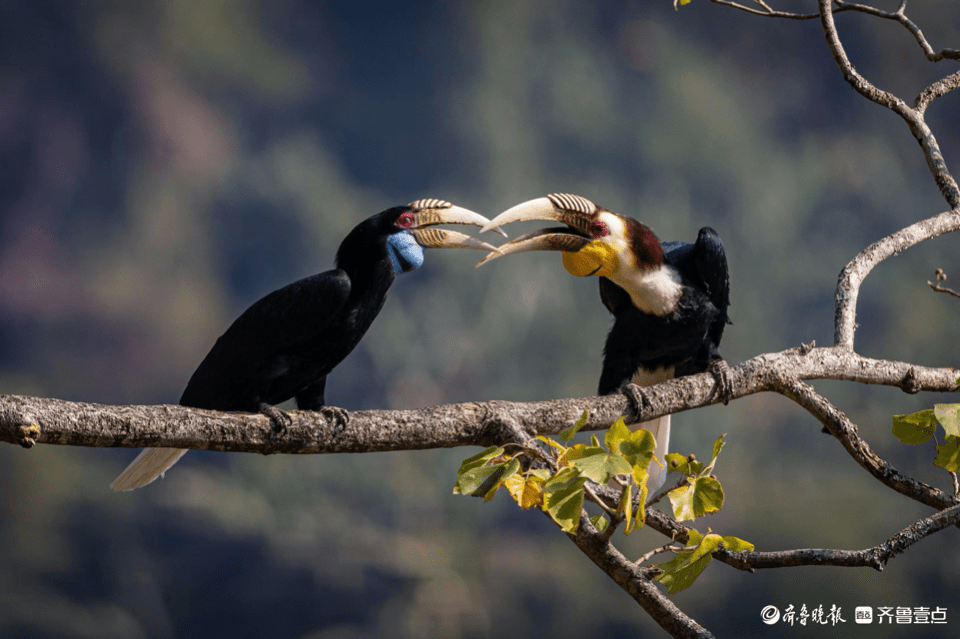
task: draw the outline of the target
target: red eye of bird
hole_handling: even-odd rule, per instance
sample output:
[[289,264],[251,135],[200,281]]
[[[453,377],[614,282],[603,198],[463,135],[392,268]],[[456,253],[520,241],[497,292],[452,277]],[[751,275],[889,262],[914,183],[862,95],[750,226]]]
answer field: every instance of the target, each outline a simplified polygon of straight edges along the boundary
[[591,223],[590,228],[591,234],[594,239],[600,238],[606,236],[609,232],[608,226],[604,222],[600,221],[595,221]]
[[413,226],[415,219],[413,213],[408,211],[401,214],[398,218],[395,223],[397,227],[404,228],[410,228]]

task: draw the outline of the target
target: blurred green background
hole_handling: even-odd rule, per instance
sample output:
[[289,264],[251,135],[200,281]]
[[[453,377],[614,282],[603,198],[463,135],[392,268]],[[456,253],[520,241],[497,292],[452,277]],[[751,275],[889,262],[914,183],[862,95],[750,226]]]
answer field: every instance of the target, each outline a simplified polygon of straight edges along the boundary
[[[819,23],[764,20],[697,0],[677,13],[670,2],[310,2],[306,0],[83,2],[0,2],[0,392],[106,403],[173,403],[217,336],[253,301],[286,283],[331,267],[338,242],[360,220],[390,206],[435,196],[491,216],[516,203],[553,192],[573,192],[648,223],[662,239],[693,240],[703,224],[718,230],[730,260],[733,320],[720,349],[731,363],[805,342],[832,343],[833,292],[838,272],[859,250],[887,233],[946,209],[914,141],[899,118],[853,93],[828,54]],[[343,456],[263,456],[190,452],[165,479],[134,493],[114,494],[106,487],[137,451],[0,445],[0,637],[299,637],[661,636],[662,631],[541,514],[521,511],[501,495],[488,504],[450,494],[459,462],[477,449]],[[398,279],[376,324],[328,381],[328,402],[350,409],[415,407],[471,400],[533,400],[594,394],[608,319],[592,279],[573,279],[554,254],[523,254],[474,270],[481,252],[431,251],[423,269]],[[698,525],[751,540],[760,551],[805,547],[867,548],[931,512],[869,478],[802,410],[779,396],[760,395],[674,417],[672,449],[705,458],[718,434],[729,433],[717,471],[728,495],[723,511]],[[841,606],[845,625],[815,631],[824,636],[948,637],[960,624],[956,528],[922,542],[883,570],[810,568],[742,573],[716,562],[676,604],[721,637],[802,636],[806,630],[761,624],[762,606]],[[861,289],[857,346],[860,353],[934,366],[957,365],[958,304],[925,286],[937,266],[960,276],[954,235],[936,239],[878,266]],[[880,454],[906,473],[945,488],[950,480],[931,466],[933,450],[894,443],[888,416],[958,399],[835,382],[817,382]],[[845,13],[837,23],[857,70],[908,100],[955,65],[926,63],[909,33],[892,23]],[[949,607],[947,626],[854,626],[857,605]],[[934,48],[959,46],[960,21],[951,2],[910,7]],[[950,163],[960,162],[956,94],[934,102],[928,117]],[[664,539],[645,530],[617,543],[636,557]],[[807,8],[813,2],[783,1],[783,9]]]

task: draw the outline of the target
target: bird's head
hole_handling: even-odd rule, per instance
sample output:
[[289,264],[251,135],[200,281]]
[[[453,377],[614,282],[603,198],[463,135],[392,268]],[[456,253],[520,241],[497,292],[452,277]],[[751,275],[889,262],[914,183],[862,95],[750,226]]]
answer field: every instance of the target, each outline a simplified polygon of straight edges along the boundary
[[478,266],[503,255],[527,251],[544,250],[562,251],[563,264],[567,271],[576,276],[602,276],[614,279],[658,266],[663,262],[663,253],[660,243],[651,229],[635,219],[611,212],[582,197],[569,194],[553,194],[517,205],[499,215],[483,227],[483,231],[492,230],[511,222],[531,220],[547,220],[562,222],[566,227],[553,227],[530,232],[502,245],[485,257]]
[[368,219],[353,229],[341,245],[337,255],[337,262],[341,267],[352,261],[353,257],[366,254],[362,246],[374,241],[384,247],[396,274],[408,272],[420,267],[424,260],[423,248],[471,248],[497,252],[496,247],[462,233],[434,227],[443,224],[465,224],[483,227],[490,221],[481,215],[439,199],[421,199],[404,206],[390,208]]

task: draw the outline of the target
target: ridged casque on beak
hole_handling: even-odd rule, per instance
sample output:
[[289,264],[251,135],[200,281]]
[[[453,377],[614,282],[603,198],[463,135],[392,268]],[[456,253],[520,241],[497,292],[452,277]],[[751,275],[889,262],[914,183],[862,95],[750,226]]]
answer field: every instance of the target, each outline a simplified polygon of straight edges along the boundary
[[[489,224],[490,220],[474,212],[442,200],[434,199],[421,199],[407,205],[414,210],[414,224],[409,230],[418,244],[426,248],[470,248],[490,251],[495,254],[499,249],[487,243],[462,233],[432,227],[442,224],[464,224],[484,227]],[[505,236],[504,232],[498,231]]]
[[498,230],[501,225],[520,221],[541,220],[556,221],[567,225],[567,227],[553,227],[530,232],[500,246],[497,252],[487,255],[477,266],[481,265],[503,255],[529,251],[546,250],[569,252],[577,252],[591,242],[594,236],[594,226],[597,215],[606,210],[583,197],[570,194],[552,194],[547,196],[528,201],[515,206],[500,214],[482,228],[481,232],[492,230]]

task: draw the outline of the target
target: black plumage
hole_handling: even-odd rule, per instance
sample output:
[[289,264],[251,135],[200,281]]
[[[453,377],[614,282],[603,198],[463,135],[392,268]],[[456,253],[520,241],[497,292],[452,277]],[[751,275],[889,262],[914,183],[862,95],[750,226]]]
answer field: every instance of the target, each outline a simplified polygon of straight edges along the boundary
[[[493,246],[453,231],[427,227],[445,223],[484,225],[487,218],[433,198],[389,209],[360,222],[343,240],[337,252],[334,269],[296,281],[261,298],[240,315],[214,345],[189,380],[179,403],[184,406],[225,411],[264,412],[282,428],[291,418],[273,406],[294,397],[299,409],[323,411],[329,419],[346,422],[346,410],[326,405],[325,388],[327,375],[355,348],[378,315],[396,275],[417,268],[423,261],[423,247],[462,247],[495,250]],[[146,449],[110,486],[116,490],[127,490],[149,484],[177,461],[185,449]]]
[[718,236],[712,228],[703,227],[695,244],[675,241],[661,243],[664,265],[678,273],[682,291],[673,310],[663,316],[642,311],[632,304],[630,294],[606,277],[599,278],[600,297],[615,319],[606,341],[603,365],[598,391],[602,395],[616,392],[626,383],[630,382],[639,368],[651,371],[673,368],[673,376],[677,377],[706,372],[713,363],[722,359],[718,349],[728,319],[729,283],[725,254]]
[[[481,263],[512,253],[535,250],[562,250],[565,269],[577,276],[598,276],[601,300],[615,319],[606,339],[598,391],[601,395],[624,391],[639,412],[643,399],[640,388],[673,378],[711,370],[717,381],[717,388],[723,398],[729,394],[728,368],[717,350],[728,320],[729,292],[728,270],[724,251],[716,231],[707,227],[700,230],[696,243],[659,242],[652,230],[635,219],[610,212],[577,195],[555,194],[515,206],[492,220],[483,230],[516,221],[542,219],[563,222],[567,227],[540,229],[521,236],[488,255]],[[653,433],[657,440],[656,456],[662,462],[669,445],[670,415],[639,424]],[[664,469],[651,463],[648,489],[654,490],[664,483]]]

